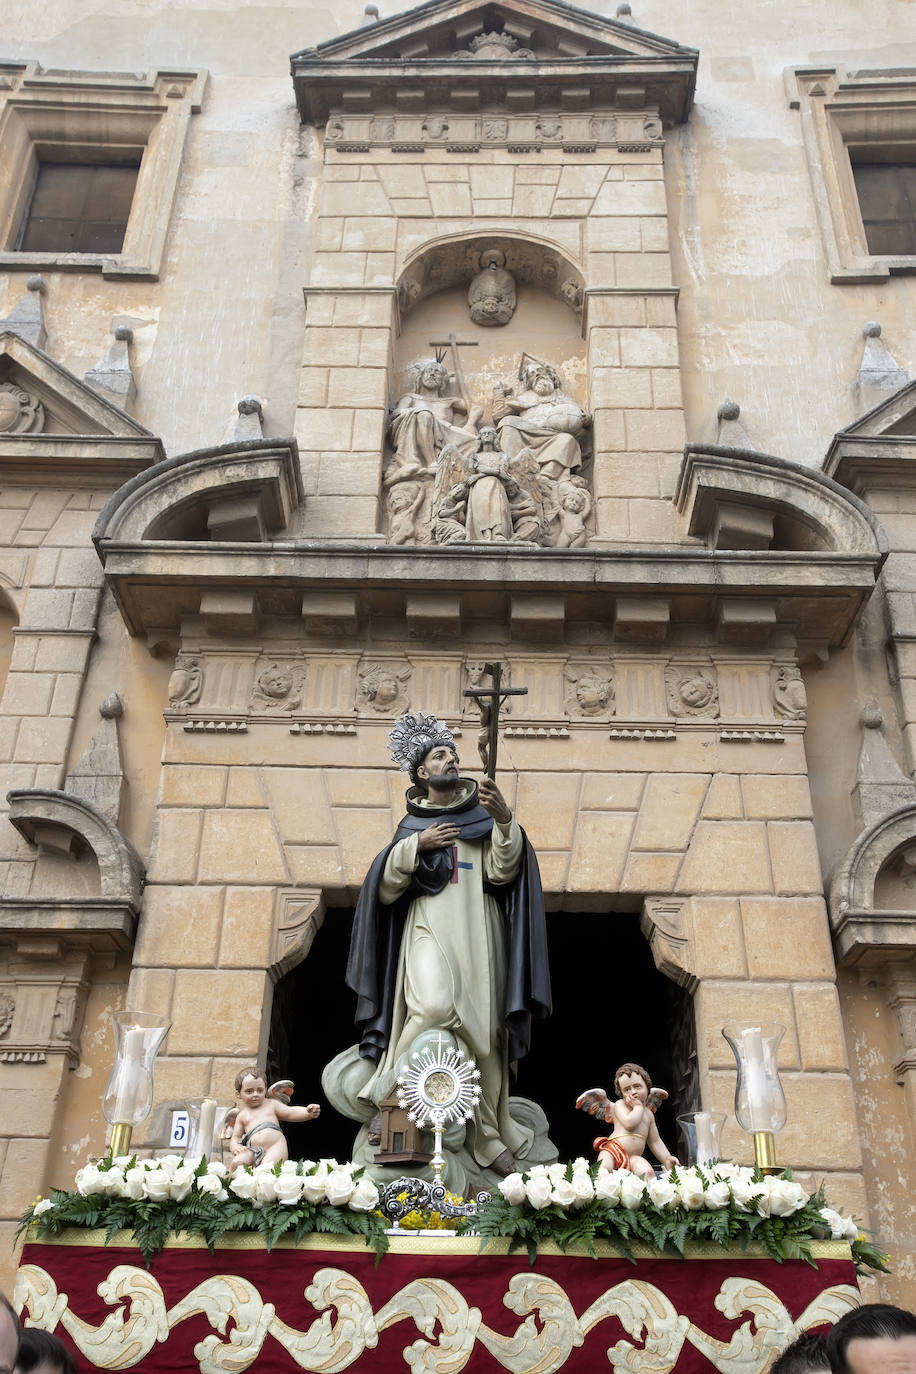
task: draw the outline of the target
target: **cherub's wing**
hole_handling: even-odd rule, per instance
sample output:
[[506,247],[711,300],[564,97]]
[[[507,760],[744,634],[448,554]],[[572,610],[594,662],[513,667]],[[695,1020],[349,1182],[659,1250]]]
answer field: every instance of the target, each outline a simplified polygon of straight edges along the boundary
[[467,480],[471,471],[470,463],[464,458],[456,445],[450,443],[443,446],[437,458],[433,495],[433,511],[438,511],[452,487]]
[[649,1094],[647,1100],[647,1105],[653,1113],[657,1112],[658,1107],[665,1101],[667,1101],[669,1094],[663,1088],[654,1087]]
[[611,1122],[613,1118],[613,1107],[604,1089],[600,1088],[594,1088],[584,1092],[576,1100],[576,1108],[586,1111],[589,1115],[601,1117],[605,1122]]
[[267,1093],[267,1097],[284,1102],[288,1105],[293,1094],[295,1086],[293,1081],[288,1079],[280,1079],[269,1086]]

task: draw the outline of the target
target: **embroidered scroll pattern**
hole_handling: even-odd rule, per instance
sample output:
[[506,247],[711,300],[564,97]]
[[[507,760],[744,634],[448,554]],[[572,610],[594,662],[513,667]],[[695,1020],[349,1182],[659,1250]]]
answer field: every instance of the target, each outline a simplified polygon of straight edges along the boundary
[[268,1335],[280,1343],[300,1368],[314,1374],[339,1374],[378,1344],[379,1333],[401,1321],[412,1322],[421,1336],[403,1349],[404,1365],[419,1374],[455,1374],[465,1367],[478,1341],[511,1374],[555,1374],[598,1324],[616,1317],[631,1340],[618,1340],[604,1351],[612,1369],[630,1374],[671,1374],[687,1341],[723,1374],[765,1374],[774,1356],[803,1330],[833,1321],[860,1301],[856,1288],[845,1284],[826,1288],[794,1322],[778,1295],[754,1279],[735,1277],[724,1280],[714,1304],[729,1321],[750,1314],[726,1343],[706,1334],[676,1309],[659,1287],[634,1279],[613,1285],[578,1317],[567,1295],[555,1280],[529,1271],[512,1276],[502,1303],[523,1320],[511,1337],[491,1330],[451,1283],[438,1278],[414,1279],[375,1312],[361,1283],[343,1269],[317,1269],[303,1296],[320,1314],[304,1332],[286,1325],[248,1279],[228,1274],[206,1279],[169,1310],[157,1281],[143,1269],[117,1265],[97,1289],[106,1304],[118,1306],[95,1328],[69,1310],[68,1297],[43,1268],[25,1263],[16,1277],[15,1306],[27,1309],[32,1323],[51,1331],[60,1323],[93,1368],[120,1370],[137,1366],[188,1317],[202,1313],[220,1335],[208,1335],[193,1348],[201,1374],[240,1374],[254,1365]]

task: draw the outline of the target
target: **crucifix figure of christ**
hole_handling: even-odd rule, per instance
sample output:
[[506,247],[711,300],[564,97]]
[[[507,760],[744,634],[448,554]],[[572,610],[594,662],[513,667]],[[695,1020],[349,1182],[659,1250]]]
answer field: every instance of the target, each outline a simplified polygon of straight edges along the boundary
[[496,662],[484,664],[484,670],[492,679],[492,688],[469,688],[464,690],[464,696],[475,699],[480,710],[481,730],[478,741],[478,751],[487,776],[491,781],[495,779],[498,743],[499,712],[509,695],[526,695],[528,688],[511,688],[502,686],[502,662]]
[[[466,1196],[517,1168],[555,1159],[544,1114],[534,1103],[509,1096],[510,1067],[529,1050],[533,1020],[548,1016],[551,1006],[545,919],[536,857],[493,778],[462,778],[452,733],[444,723],[420,712],[402,717],[391,733],[392,755],[411,779],[406,811],[393,840],[372,863],[358,900],[347,970],[347,985],[356,993],[359,1042],[327,1065],[322,1081],[330,1101],[340,1112],[362,1122],[352,1157],[383,1182],[399,1176],[378,1147],[383,1113],[399,1078],[423,1049],[442,1041],[473,1059],[480,1073],[481,1098],[471,1120],[450,1129],[445,1138],[449,1187]],[[500,698],[507,693],[497,672],[490,714],[497,722]]]

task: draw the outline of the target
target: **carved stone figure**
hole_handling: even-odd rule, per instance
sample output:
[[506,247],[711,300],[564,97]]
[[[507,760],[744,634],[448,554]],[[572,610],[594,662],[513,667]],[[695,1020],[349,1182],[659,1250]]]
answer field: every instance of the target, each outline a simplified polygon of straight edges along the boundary
[[553,141],[562,138],[562,121],[558,116],[548,115],[542,115],[537,119],[535,131],[538,140]]
[[363,886],[354,923],[346,981],[359,998],[356,1015],[360,1041],[326,1066],[322,1082],[331,1103],[344,1114],[363,1122],[353,1154],[354,1161],[372,1164],[373,1120],[413,1051],[432,1034],[457,1045],[477,1064],[482,1097],[472,1119],[446,1135],[449,1187],[465,1194],[512,1171],[523,1158],[530,1164],[556,1156],[533,1104],[509,1097],[509,1063],[528,1052],[532,1019],[547,1016],[551,1010],[545,920],[535,857],[495,781],[461,778],[451,732],[433,716],[406,716],[392,732],[392,753],[411,778],[406,814],[393,841],[375,860]]
[[175,709],[188,708],[197,703],[201,696],[203,684],[203,675],[198,658],[180,653],[176,659],[175,666],[169,680],[167,691],[170,708]]
[[357,705],[367,707],[380,714],[394,714],[408,709],[409,704],[404,685],[412,675],[409,667],[396,671],[377,662],[359,670],[357,692]]
[[42,432],[45,420],[44,409],[38,396],[10,381],[0,383],[0,433],[16,434]]
[[520,60],[533,60],[535,55],[531,49],[520,47],[518,39],[506,32],[482,32],[471,41],[467,55],[478,60],[501,61],[509,59]]
[[807,709],[806,690],[799,670],[794,664],[778,667],[773,685],[773,703],[776,714],[786,719],[801,720],[806,719]]
[[4,993],[0,995],[0,1037],[7,1036],[12,1025],[16,1004],[15,999],[11,994]]
[[501,118],[495,118],[489,117],[482,120],[482,132],[484,140],[495,142],[501,141],[506,139],[508,132],[508,120]]
[[445,444],[452,444],[462,452],[473,453],[476,446],[476,429],[482,414],[482,407],[470,405],[460,396],[450,394],[451,378],[442,362],[434,357],[416,363],[408,370],[414,389],[401,396],[392,410],[389,421],[389,436],[396,455],[385,476],[386,487],[409,478],[432,479],[437,458]]
[[480,254],[480,270],[471,281],[468,292],[468,302],[471,319],[474,323],[484,326],[502,326],[510,321],[516,309],[516,288],[514,276],[505,269],[506,255],[495,248]]
[[582,452],[578,439],[592,419],[573,398],[563,391],[558,371],[548,364],[531,359],[521,370],[522,389],[516,394],[502,382],[497,386],[492,415],[497,423],[502,449],[512,459],[523,447],[531,450],[543,475],[555,481],[581,467]]
[[544,527],[543,497],[537,485],[537,467],[528,452],[522,451],[512,463],[500,449],[497,431],[490,425],[480,429],[477,452],[468,460],[451,447],[441,453],[433,499],[435,514],[434,535],[438,543],[537,543]]
[[573,477],[569,481],[558,483],[558,494],[559,504],[555,516],[557,526],[553,542],[557,548],[573,548],[584,547],[587,542],[586,522],[591,514],[593,502],[584,479],[579,477]]
[[427,115],[423,122],[422,130],[425,137],[431,141],[440,141],[446,138],[449,127],[448,119],[439,115]]
[[400,482],[390,489],[387,496],[388,522],[388,541],[393,544],[403,544],[424,542],[424,533],[419,530],[417,520],[424,502],[425,492],[421,482],[407,480]]
[[370,140],[374,142],[385,141],[391,141],[395,138],[396,128],[394,117],[378,116],[373,118],[370,124]]
[[560,289],[560,293],[563,299],[572,309],[578,313],[582,310],[583,298],[583,291],[581,286],[572,278],[568,278],[562,282]]
[[302,700],[302,668],[286,664],[282,666],[275,662],[260,672],[251,695],[250,709],[255,712],[294,712],[300,708]]
[[718,686],[711,673],[695,669],[675,668],[666,669],[666,686],[669,708],[672,714],[679,717],[688,716],[697,717],[718,715]]
[[565,674],[567,682],[567,708],[571,716],[594,717],[604,717],[613,713],[615,697],[614,687],[610,676],[597,673],[589,669],[567,667]]
[[421,283],[413,278],[407,277],[401,281],[398,287],[398,302],[402,315],[407,314],[420,295],[422,288]]

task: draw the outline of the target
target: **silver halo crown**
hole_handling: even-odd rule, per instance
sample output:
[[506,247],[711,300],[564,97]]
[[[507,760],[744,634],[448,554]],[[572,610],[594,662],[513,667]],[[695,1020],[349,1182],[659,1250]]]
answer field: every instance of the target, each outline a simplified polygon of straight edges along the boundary
[[402,772],[409,772],[415,761],[420,761],[430,749],[439,745],[454,746],[454,736],[446,724],[432,715],[417,712],[407,714],[399,719],[389,734],[391,756]]

